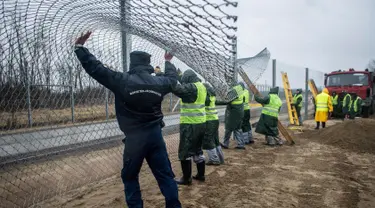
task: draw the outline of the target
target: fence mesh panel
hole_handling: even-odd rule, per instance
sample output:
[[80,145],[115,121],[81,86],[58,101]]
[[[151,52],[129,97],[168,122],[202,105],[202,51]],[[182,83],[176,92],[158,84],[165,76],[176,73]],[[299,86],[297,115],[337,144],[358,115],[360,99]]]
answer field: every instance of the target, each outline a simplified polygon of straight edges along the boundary
[[[226,7],[236,7],[237,3],[226,0],[202,0],[186,1],[164,0],[140,0],[136,1],[90,0],[83,1],[67,0],[4,0],[0,5],[0,162],[0,189],[1,207],[25,207],[34,206],[51,197],[62,197],[69,191],[109,177],[119,173],[122,166],[123,136],[115,121],[114,102],[114,95],[86,74],[73,53],[73,42],[83,31],[92,30],[93,35],[86,45],[92,53],[112,70],[123,71],[125,62],[129,62],[129,56],[124,60],[122,55],[124,51],[142,50],[152,54],[151,64],[164,69],[164,50],[172,51],[175,56],[173,63],[183,71],[192,68],[215,87],[219,95],[224,97],[234,79],[234,66],[233,62],[235,39],[234,33],[236,17],[225,13]],[[166,125],[163,131],[166,137],[171,160],[177,160],[179,115],[169,114],[173,109],[178,99],[169,93],[163,101],[163,112],[167,114],[164,120]]]
[[309,79],[313,79],[317,88],[319,91],[320,93],[323,90],[324,86],[324,72],[317,70],[313,69],[309,69]]
[[[64,206],[70,199],[63,199],[67,192],[113,176],[118,184],[122,185],[118,175],[122,167],[123,135],[115,119],[114,102],[114,95],[87,75],[73,52],[73,41],[82,33],[92,29],[93,35],[85,45],[95,56],[112,70],[124,71],[129,63],[129,57],[123,58],[124,51],[142,50],[151,54],[151,66],[164,68],[164,50],[172,51],[175,57],[172,61],[181,71],[192,69],[205,81],[210,83],[215,89],[220,99],[225,99],[232,83],[236,80],[234,68],[236,64],[247,72],[251,80],[255,83],[265,70],[271,54],[266,49],[253,57],[235,60],[236,52],[235,22],[237,17],[226,13],[227,8],[236,7],[237,3],[227,0],[87,0],[83,1],[69,0],[3,0],[0,6],[0,176],[0,207],[51,207],[45,200],[53,198],[54,206]],[[179,116],[178,98],[171,94],[164,96],[162,107],[165,115],[163,132],[172,163],[177,160]],[[143,176],[151,173],[144,167],[140,175],[142,188],[156,182],[143,180]],[[270,86],[258,85],[263,94],[267,94]],[[224,117],[224,109],[219,109],[220,118]],[[123,197],[123,188],[116,187]],[[83,194],[78,191],[77,198]]]

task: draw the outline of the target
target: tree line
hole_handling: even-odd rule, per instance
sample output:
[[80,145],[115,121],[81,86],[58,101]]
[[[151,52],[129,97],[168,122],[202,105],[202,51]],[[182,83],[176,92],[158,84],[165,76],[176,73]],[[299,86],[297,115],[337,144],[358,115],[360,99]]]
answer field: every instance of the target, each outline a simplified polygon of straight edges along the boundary
[[[58,47],[64,43],[58,40],[54,40],[53,31],[45,24],[35,24],[33,30],[28,29],[25,25],[25,17],[14,12],[11,21],[0,21],[0,96],[0,111],[12,112],[26,110],[28,107],[27,99],[29,94],[31,108],[50,108],[50,109],[70,107],[72,95],[75,105],[91,105],[104,104],[105,98],[105,89],[92,79],[84,72],[71,47],[62,46],[62,52]],[[57,41],[57,47],[54,41]]]

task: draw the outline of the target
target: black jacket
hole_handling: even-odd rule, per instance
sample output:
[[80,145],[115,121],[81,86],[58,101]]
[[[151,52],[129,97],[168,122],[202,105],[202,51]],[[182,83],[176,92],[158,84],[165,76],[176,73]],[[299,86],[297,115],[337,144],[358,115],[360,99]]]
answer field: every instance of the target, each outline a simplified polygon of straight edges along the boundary
[[114,93],[115,97],[115,105],[116,115],[120,128],[125,134],[142,130],[146,127],[162,124],[163,114],[161,110],[161,105],[164,95],[169,94],[177,83],[177,74],[175,66],[167,60],[165,63],[165,71],[164,76],[151,76],[154,70],[150,63],[150,55],[144,52],[135,51],[130,54],[130,70],[127,72],[121,72],[113,71],[107,68],[90,53],[87,48],[81,47],[76,47],[75,52],[84,69],[89,75]]

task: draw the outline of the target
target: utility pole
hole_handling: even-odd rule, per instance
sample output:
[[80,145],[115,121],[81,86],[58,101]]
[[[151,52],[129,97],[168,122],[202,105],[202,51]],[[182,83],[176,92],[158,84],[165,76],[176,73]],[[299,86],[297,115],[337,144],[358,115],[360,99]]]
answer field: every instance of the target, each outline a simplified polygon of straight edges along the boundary
[[276,59],[273,59],[272,62],[272,86],[273,88],[276,87]]
[[238,71],[239,69],[237,67],[237,37],[234,37],[233,40],[233,58],[232,62],[233,61],[234,77],[234,82],[237,83],[238,81]]
[[124,72],[128,71],[129,66],[129,62],[128,61],[129,55],[131,48],[131,38],[130,34],[127,34],[128,26],[126,25],[130,24],[129,13],[130,0],[119,0],[120,2],[120,20],[121,38],[122,58],[122,67]]
[[309,84],[308,86],[309,78],[309,70],[307,67],[305,70],[305,97],[304,95],[305,99],[305,105],[304,103],[305,111],[304,116],[305,118],[303,119],[308,120],[308,103],[309,97],[308,99],[309,93],[308,94],[309,88]]

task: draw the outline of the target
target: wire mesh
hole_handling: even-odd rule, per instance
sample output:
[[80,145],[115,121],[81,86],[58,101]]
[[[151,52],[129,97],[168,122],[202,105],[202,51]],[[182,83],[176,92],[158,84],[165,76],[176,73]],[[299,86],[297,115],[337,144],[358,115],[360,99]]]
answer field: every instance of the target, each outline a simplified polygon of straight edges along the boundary
[[306,67],[293,65],[294,64],[290,64],[277,60],[277,70],[276,74],[278,79],[277,80],[277,85],[281,86],[283,89],[283,85],[281,77],[281,72],[286,72],[288,76],[291,89],[294,90],[301,88],[304,90],[305,88],[305,81]]
[[[260,78],[267,68],[268,64],[269,66],[270,58],[271,54],[267,48],[265,48],[255,56],[247,58],[242,58],[237,60],[237,67],[241,68],[248,75],[251,82],[256,83],[256,81]],[[239,77],[239,81],[243,81],[241,77]]]
[[[151,65],[164,68],[164,50],[172,51],[175,56],[172,62],[183,71],[192,68],[215,87],[219,96],[225,96],[234,79],[233,48],[236,17],[225,12],[225,7],[236,7],[237,3],[226,0],[197,0],[193,1],[159,0],[140,0],[136,1],[122,0],[88,0],[84,1],[66,0],[5,0],[0,3],[0,158],[0,207],[37,207],[40,202],[55,196],[62,196],[68,192],[84,185],[104,179],[119,173],[122,166],[123,136],[115,120],[114,103],[114,95],[87,75],[73,53],[73,42],[83,31],[92,30],[93,34],[86,45],[95,56],[112,70],[121,71],[127,68],[123,64],[129,57],[123,58],[124,49],[128,51],[141,50],[151,54]],[[178,129],[179,118],[178,114],[166,114],[164,121],[166,126],[163,130],[169,140],[168,145],[171,160],[176,160],[177,156],[173,154],[178,148]],[[164,99],[162,107],[164,113],[172,111],[177,98],[169,93]],[[220,110],[221,116],[225,112]]]
[[[66,60],[68,56],[73,56],[71,48],[72,42],[79,34],[87,30],[94,30],[94,35],[87,45],[100,59],[110,63],[114,68],[121,69],[121,40],[122,32],[139,36],[153,43],[162,49],[172,50],[176,57],[203,76],[211,83],[216,85],[223,96],[228,89],[227,83],[232,82],[233,74],[233,65],[231,59],[233,52],[232,48],[235,28],[232,23],[236,20],[235,16],[228,15],[222,9],[228,6],[234,6],[238,4],[219,0],[215,3],[207,0],[185,1],[143,0],[139,1],[110,1],[94,0],[83,2],[71,0],[40,1],[25,1],[7,0],[2,4],[0,36],[3,40],[2,47],[6,54],[13,48],[18,52],[14,54],[16,60],[20,60],[21,78],[26,83],[27,67],[33,68],[42,64],[54,64],[46,69],[61,74],[53,76],[61,82],[68,82],[61,77],[66,75],[67,71],[55,69],[68,65],[72,67],[77,66],[75,61]],[[41,62],[40,53],[49,54],[56,54]],[[225,84],[216,84],[218,79],[226,80]],[[40,78],[45,77],[41,73]]]
[[322,91],[325,85],[324,82],[325,77],[324,76],[325,73],[321,71],[312,69],[309,69],[309,79],[313,79],[317,88],[319,92]]

